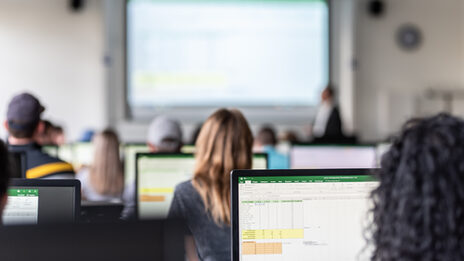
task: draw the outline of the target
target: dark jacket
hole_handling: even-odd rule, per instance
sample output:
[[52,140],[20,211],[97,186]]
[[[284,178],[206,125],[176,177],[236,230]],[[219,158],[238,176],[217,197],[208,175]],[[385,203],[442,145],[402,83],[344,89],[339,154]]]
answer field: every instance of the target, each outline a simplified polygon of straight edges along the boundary
[[26,178],[30,179],[39,178],[51,178],[55,177],[66,178],[74,178],[74,170],[72,165],[57,158],[51,156],[42,151],[41,146],[35,143],[29,143],[31,144],[19,145],[9,145],[9,151],[14,152],[24,153],[26,162]]

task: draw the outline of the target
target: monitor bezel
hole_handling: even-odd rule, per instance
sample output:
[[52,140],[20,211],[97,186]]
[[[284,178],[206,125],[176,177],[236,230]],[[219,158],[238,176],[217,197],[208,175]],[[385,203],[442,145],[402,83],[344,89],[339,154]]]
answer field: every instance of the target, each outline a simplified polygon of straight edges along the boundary
[[74,187],[74,200],[73,204],[74,214],[74,218],[73,222],[76,223],[80,220],[81,198],[81,184],[79,180],[75,179],[11,179],[8,188],[13,187],[70,187]]
[[[164,153],[136,153],[135,168],[135,198],[134,196],[135,204],[135,217],[137,220],[141,220],[139,214],[139,199],[138,201],[139,193],[139,173],[138,164],[139,158],[144,157],[155,157],[153,158],[159,157],[172,156],[176,156],[195,157],[194,153],[166,153],[162,152]],[[270,168],[269,167],[269,155],[266,153],[253,153],[253,157],[256,156],[262,156],[265,158],[266,162],[266,169]]]
[[238,189],[238,181],[239,177],[255,177],[278,176],[349,176],[353,175],[360,176],[375,176],[375,172],[379,169],[373,168],[361,168],[357,169],[299,169],[277,170],[233,170],[231,173],[231,213],[231,261],[240,261],[239,245],[240,239],[239,230],[239,215],[238,204],[239,200]]

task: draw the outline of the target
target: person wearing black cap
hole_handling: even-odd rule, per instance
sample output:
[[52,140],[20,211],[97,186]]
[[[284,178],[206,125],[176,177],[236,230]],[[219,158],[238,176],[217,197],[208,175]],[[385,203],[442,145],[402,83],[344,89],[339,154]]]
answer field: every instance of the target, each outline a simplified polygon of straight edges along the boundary
[[9,150],[13,152],[23,152],[26,156],[26,178],[74,178],[74,171],[72,165],[54,157],[52,157],[42,151],[41,147],[37,143],[38,137],[43,133],[44,125],[41,119],[41,114],[45,109],[35,97],[28,93],[23,93],[12,98],[7,111],[7,119],[4,124],[9,133],[8,142]]

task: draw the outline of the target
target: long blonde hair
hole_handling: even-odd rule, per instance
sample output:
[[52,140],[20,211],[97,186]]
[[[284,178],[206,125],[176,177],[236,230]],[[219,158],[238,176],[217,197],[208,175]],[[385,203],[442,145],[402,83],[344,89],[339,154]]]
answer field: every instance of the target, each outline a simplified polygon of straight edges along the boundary
[[200,132],[196,145],[196,164],[192,183],[194,187],[200,195],[204,203],[206,209],[211,215],[214,221],[218,224],[230,224],[230,172],[234,169],[250,169],[252,164],[252,154],[253,136],[246,120],[240,111],[234,110],[220,109],[210,116],[204,124]]
[[102,195],[117,196],[122,194],[124,183],[124,175],[120,158],[119,147],[119,141],[116,133],[111,130],[104,130],[104,131],[96,135],[93,140],[94,148],[94,160],[90,170],[90,181],[96,192]]

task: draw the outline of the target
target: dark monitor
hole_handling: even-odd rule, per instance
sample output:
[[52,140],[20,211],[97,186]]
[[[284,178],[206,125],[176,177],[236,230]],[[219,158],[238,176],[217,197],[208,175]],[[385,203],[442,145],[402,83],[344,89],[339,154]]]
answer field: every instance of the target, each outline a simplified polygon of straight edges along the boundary
[[185,228],[182,222],[175,220],[160,220],[140,223],[112,223],[90,224],[62,224],[31,226],[14,226],[0,227],[0,260],[31,261],[50,261],[55,260],[78,261],[94,260],[105,261],[149,260],[158,261],[185,261],[184,235]]
[[[139,219],[163,218],[167,217],[174,194],[175,187],[180,183],[191,179],[193,175],[195,164],[195,159],[193,154],[180,153],[174,154],[150,153],[138,153],[136,156],[137,167],[136,172],[136,211]],[[253,159],[253,169],[267,169],[267,154],[254,154]]]
[[72,223],[78,220],[80,213],[80,182],[77,180],[50,180],[28,179],[13,179],[8,189],[8,201],[3,214],[3,224],[8,225],[35,224],[62,223]]
[[10,151],[9,154],[9,159],[11,168],[11,172],[10,177],[13,178],[25,178],[27,169],[26,154],[25,152],[14,152]]
[[231,176],[232,250],[233,261],[261,260],[278,260],[287,261],[300,260],[304,256],[307,260],[346,261],[365,260],[363,254],[371,254],[362,250],[368,245],[363,236],[368,219],[370,194],[378,186],[378,182],[371,176],[372,170],[366,169],[326,169],[324,170],[241,170],[233,171]]

